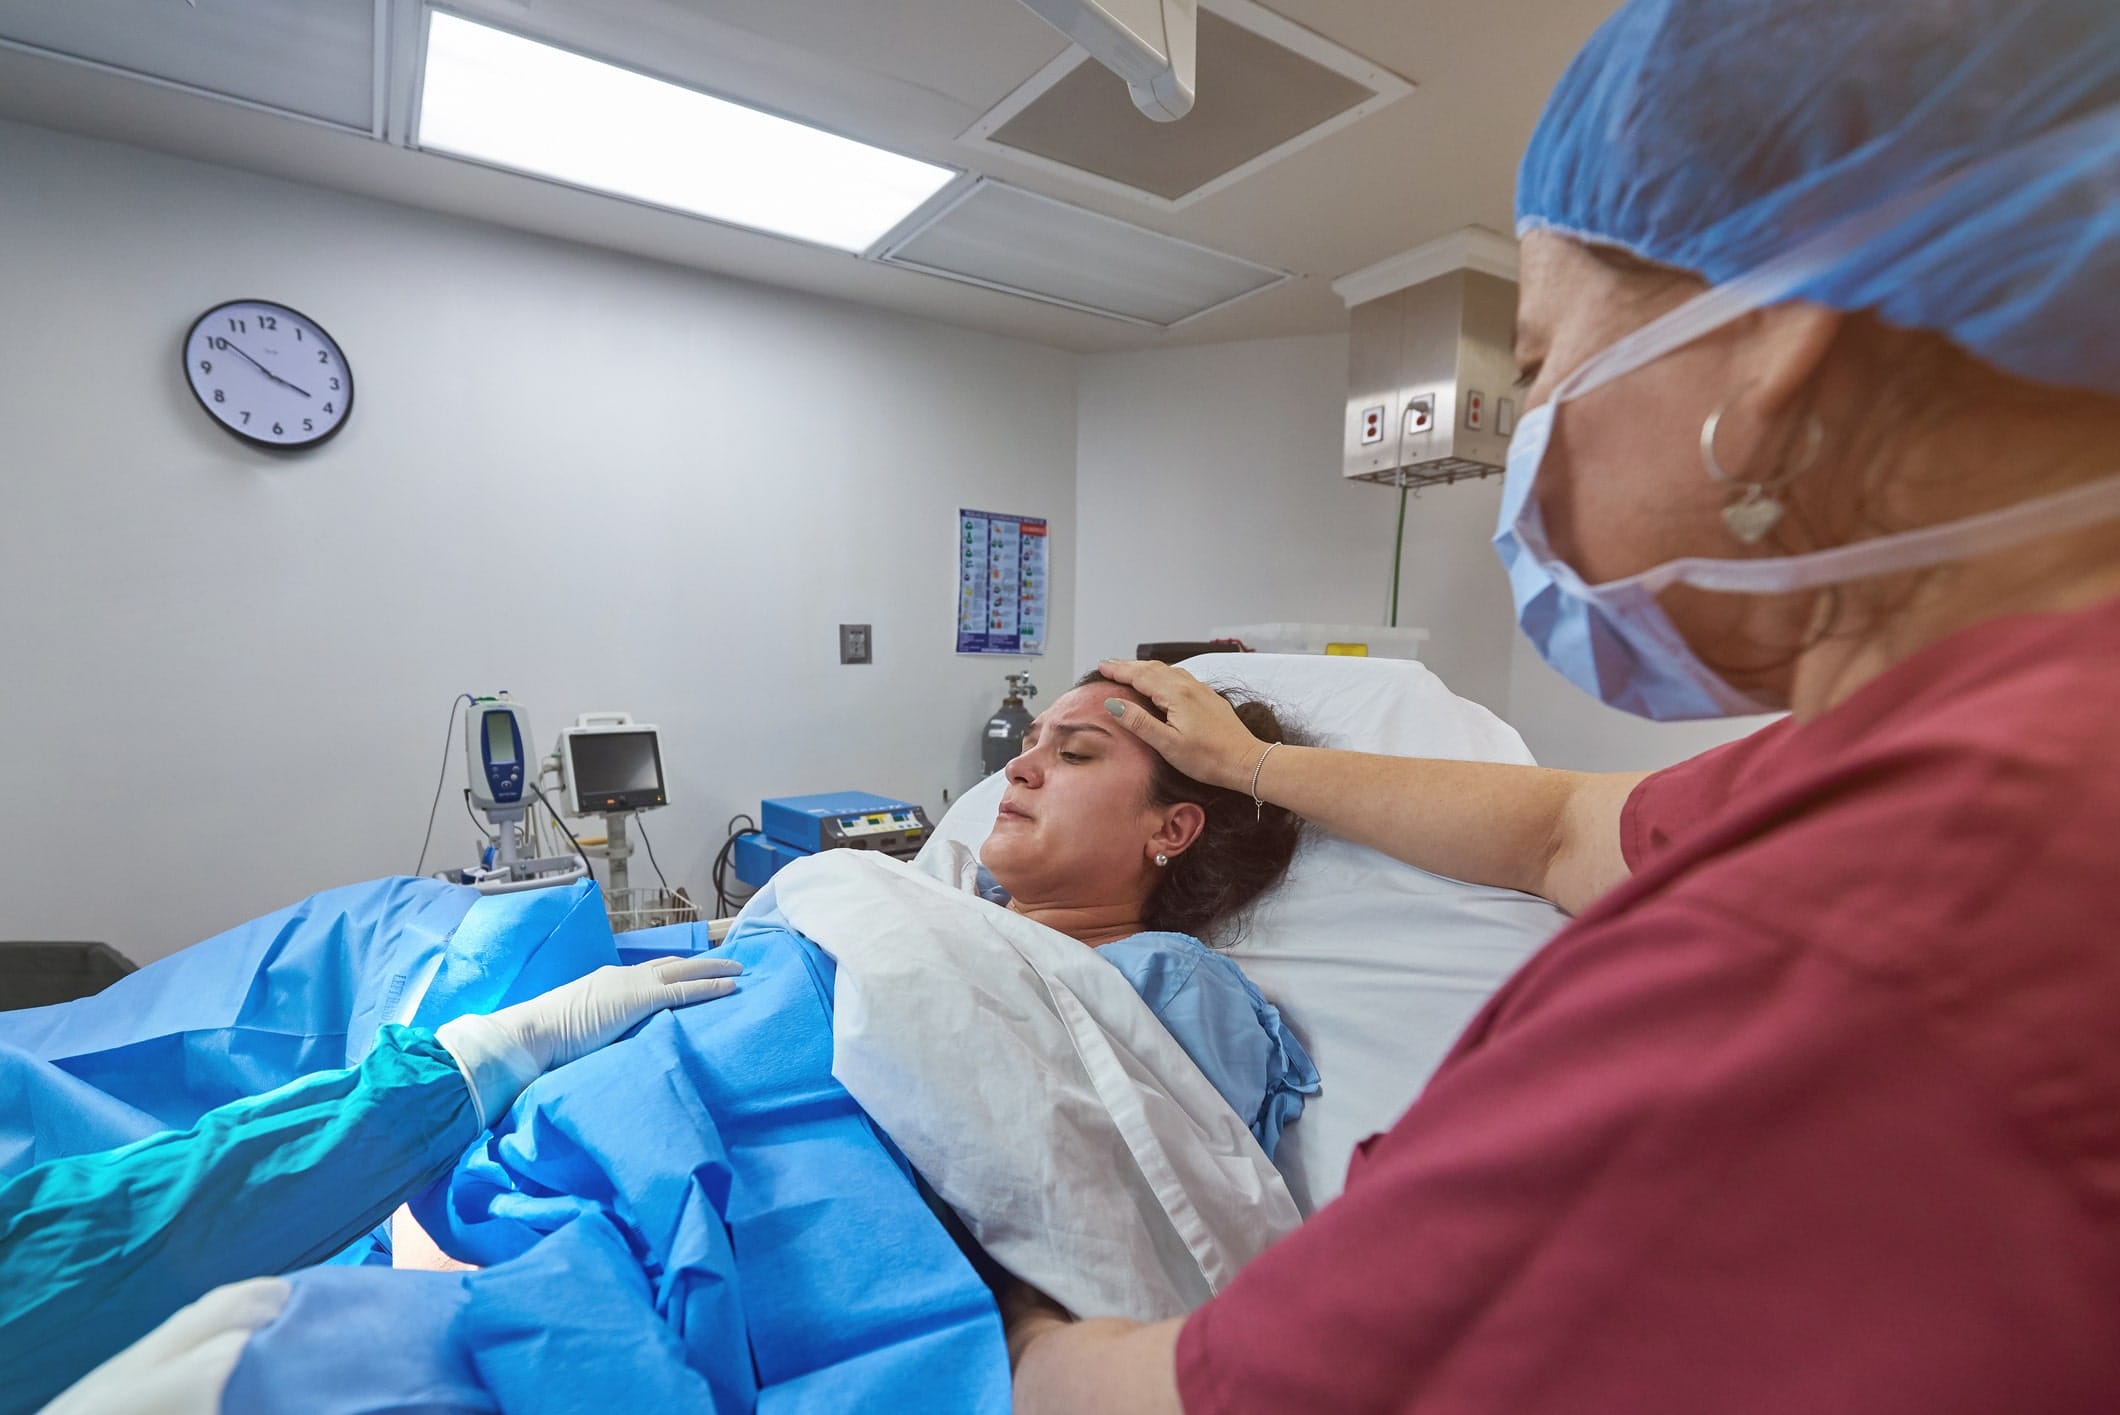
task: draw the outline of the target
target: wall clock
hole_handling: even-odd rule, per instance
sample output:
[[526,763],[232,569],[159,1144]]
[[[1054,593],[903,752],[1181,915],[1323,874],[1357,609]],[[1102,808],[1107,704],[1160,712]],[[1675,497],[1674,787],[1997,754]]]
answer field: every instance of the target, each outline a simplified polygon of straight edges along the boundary
[[186,336],[183,353],[188,384],[204,410],[233,435],[258,446],[299,451],[325,442],[344,426],[354,401],[353,373],[335,340],[317,323],[290,307],[265,300],[238,300],[221,304],[201,315]]

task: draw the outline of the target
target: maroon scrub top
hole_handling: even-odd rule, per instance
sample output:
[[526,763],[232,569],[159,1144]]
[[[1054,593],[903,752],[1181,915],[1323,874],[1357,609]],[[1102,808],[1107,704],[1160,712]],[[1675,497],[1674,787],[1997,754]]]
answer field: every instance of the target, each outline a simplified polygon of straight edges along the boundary
[[2120,600],[2077,612],[1987,621],[1905,661],[1814,722],[1786,722],[1645,780],[1627,803],[1622,830],[1632,876],[1556,937],[1484,1008],[1408,1114],[1355,1155],[1344,1195],[1255,1262],[1182,1328],[1176,1364],[1186,1410],[1661,1415],[2037,1415],[2120,1410]]

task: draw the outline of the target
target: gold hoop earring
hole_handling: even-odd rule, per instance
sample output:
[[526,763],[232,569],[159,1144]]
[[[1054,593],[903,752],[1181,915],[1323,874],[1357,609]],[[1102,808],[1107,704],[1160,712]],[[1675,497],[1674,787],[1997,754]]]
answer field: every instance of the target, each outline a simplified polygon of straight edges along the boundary
[[1716,440],[1721,419],[1735,399],[1725,399],[1703,422],[1700,437],[1701,462],[1711,480],[1739,489],[1734,500],[1721,511],[1728,532],[1743,545],[1755,545],[1773,531],[1785,515],[1786,507],[1775,495],[1815,466],[1823,446],[1825,430],[1821,419],[1815,413],[1807,415],[1805,453],[1797,466],[1781,475],[1760,483],[1737,478],[1722,466],[1716,452]]

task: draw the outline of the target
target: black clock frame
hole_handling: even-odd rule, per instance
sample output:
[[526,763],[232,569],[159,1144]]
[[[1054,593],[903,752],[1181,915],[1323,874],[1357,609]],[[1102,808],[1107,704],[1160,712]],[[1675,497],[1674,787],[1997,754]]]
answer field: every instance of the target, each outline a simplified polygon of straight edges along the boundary
[[[354,407],[356,382],[350,362],[338,341],[320,322],[284,302],[260,297],[240,297],[221,301],[200,314],[188,328],[180,346],[180,365],[186,387],[213,424],[239,440],[275,453],[294,454],[315,450],[335,438],[350,421]],[[204,322],[232,305],[268,305],[304,321],[326,339],[345,371],[345,410],[338,420],[328,431],[308,441],[292,443],[259,438],[230,425],[214,412],[189,374],[189,343]]]

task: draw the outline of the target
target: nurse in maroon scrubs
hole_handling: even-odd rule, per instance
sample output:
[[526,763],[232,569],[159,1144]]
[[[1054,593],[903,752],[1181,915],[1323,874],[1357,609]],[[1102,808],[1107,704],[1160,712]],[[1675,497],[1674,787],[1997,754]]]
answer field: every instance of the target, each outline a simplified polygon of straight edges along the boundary
[[1528,385],[1496,538],[1525,629],[1551,664],[1605,702],[1660,720],[1788,709],[1763,732],[1656,775],[1599,775],[1260,746],[1183,670],[1136,663],[1105,668],[1166,709],[1167,725],[1122,699],[1116,717],[1193,778],[1242,789],[1432,872],[1545,894],[1576,917],[1481,1013],[1407,1115],[1355,1155],[1345,1193],[1184,1321],[1076,1321],[1022,1290],[1007,1305],[1024,1411],[1658,1412],[2038,1415],[2120,1410],[2120,5],[2085,0],[1630,0],[1579,56],[1551,100],[1521,170],[1519,359]]

